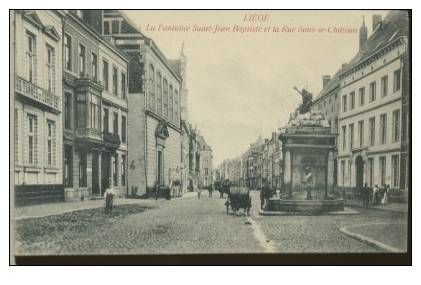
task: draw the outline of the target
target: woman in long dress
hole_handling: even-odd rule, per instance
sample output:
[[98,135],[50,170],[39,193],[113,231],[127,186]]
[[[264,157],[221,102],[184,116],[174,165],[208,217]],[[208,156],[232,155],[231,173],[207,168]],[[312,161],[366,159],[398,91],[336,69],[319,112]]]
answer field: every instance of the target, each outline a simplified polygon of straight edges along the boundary
[[389,192],[389,185],[386,185],[385,189],[381,203],[384,204],[384,205],[389,203],[389,196],[388,198]]

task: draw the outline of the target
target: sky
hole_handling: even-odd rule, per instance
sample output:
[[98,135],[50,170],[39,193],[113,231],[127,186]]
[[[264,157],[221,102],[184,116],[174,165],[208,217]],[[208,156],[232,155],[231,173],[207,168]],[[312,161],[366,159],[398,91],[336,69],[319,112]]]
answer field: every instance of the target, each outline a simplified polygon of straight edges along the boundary
[[[322,75],[332,75],[358,52],[358,33],[307,32],[312,28],[316,29],[332,27],[358,30],[364,18],[370,35],[373,14],[387,15],[387,11],[172,11],[130,10],[124,12],[145,35],[152,38],[168,59],[179,59],[181,47],[184,41],[184,52],[187,58],[186,84],[188,91],[188,119],[193,125],[198,127],[207,142],[213,148],[214,167],[224,160],[242,155],[259,136],[270,137],[271,133],[287,123],[290,114],[300,103],[301,97],[293,88],[306,88],[316,97],[322,87]],[[242,33],[233,31],[213,33],[215,26],[226,27],[269,27],[271,32],[250,32]],[[267,21],[259,22],[244,22],[244,16],[257,14],[268,15]],[[190,27],[190,31],[164,31],[163,27],[174,26],[178,29]],[[284,32],[272,32],[273,26],[284,28]],[[210,25],[209,32],[194,31],[194,26],[203,31]]]

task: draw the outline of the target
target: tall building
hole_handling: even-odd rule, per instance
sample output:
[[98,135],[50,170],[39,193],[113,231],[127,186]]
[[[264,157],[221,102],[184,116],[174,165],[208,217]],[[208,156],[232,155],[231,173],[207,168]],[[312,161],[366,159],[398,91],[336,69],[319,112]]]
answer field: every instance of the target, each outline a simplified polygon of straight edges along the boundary
[[378,185],[379,187],[389,185],[393,189],[400,189],[400,184],[402,125],[402,97],[403,87],[402,76],[404,72],[402,62],[403,57],[407,54],[409,21],[407,12],[394,10],[390,12],[383,21],[379,16],[373,16],[373,30],[371,36],[360,45],[360,50],[352,60],[343,68],[339,72],[338,76],[340,81],[341,103],[339,114],[338,161],[339,165],[338,185],[342,187],[354,187],[361,188],[365,182],[370,186]]
[[44,10],[12,10],[11,15],[11,31],[13,62],[14,71],[11,75],[13,81],[14,99],[14,179],[17,202],[29,199],[63,197],[62,136],[62,96],[63,92],[62,83],[62,21],[63,15],[60,11]]
[[63,42],[63,79],[64,99],[63,108],[64,130],[64,180],[66,199],[78,199],[91,196],[102,196],[106,189],[112,186],[119,196],[127,195],[127,170],[128,138],[127,125],[128,121],[127,74],[128,58],[102,35],[102,10],[70,10],[65,12]]
[[167,59],[153,40],[142,34],[124,13],[116,10],[103,10],[103,35],[130,56],[129,69],[129,103],[130,107],[129,126],[129,193],[140,195],[154,191],[156,185],[169,185],[170,181],[181,180],[181,174],[183,167],[181,161],[181,154],[182,134],[180,118],[180,90],[182,79],[180,73],[174,66],[173,62]]

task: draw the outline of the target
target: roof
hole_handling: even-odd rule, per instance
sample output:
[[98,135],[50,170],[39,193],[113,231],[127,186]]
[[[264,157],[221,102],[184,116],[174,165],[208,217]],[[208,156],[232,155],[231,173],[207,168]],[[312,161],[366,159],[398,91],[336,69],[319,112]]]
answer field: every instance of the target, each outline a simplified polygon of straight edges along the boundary
[[342,69],[341,74],[346,71],[350,70],[350,69],[371,56],[381,49],[385,47],[391,43],[395,40],[402,36],[408,36],[409,30],[409,16],[407,11],[399,10],[393,10],[387,14],[385,18],[381,22],[381,24],[367,40],[364,44],[359,51],[349,63]]
[[315,103],[328,94],[337,87],[338,87],[340,83],[339,78],[339,73],[340,73],[342,69],[339,69],[335,74],[329,81],[326,85],[319,93],[313,101],[313,105]]
[[181,64],[180,60],[175,60],[167,59],[168,64],[173,71],[181,78],[182,78],[181,71]]

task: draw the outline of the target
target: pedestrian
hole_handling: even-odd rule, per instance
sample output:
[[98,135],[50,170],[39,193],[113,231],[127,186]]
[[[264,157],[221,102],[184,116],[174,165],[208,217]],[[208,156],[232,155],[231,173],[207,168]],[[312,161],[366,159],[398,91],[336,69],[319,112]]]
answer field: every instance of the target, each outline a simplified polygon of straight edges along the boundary
[[387,185],[386,185],[383,195],[381,202],[381,204],[385,205],[389,203],[389,187],[391,186]]
[[208,187],[209,195],[210,198],[212,198],[213,187],[211,183]]
[[200,184],[197,188],[198,199],[200,199],[201,193],[201,189],[202,191]]
[[369,204],[369,189],[367,183],[365,183],[363,188],[362,190],[363,194],[362,192],[363,206],[364,208],[368,208]]
[[109,180],[109,186],[104,193],[105,201],[105,213],[107,213],[111,214],[113,209],[113,202],[115,194],[114,190],[111,183],[111,177]]
[[262,189],[260,191],[260,206],[263,211],[265,204],[265,199],[266,195],[265,190],[266,192],[266,187],[262,187]]
[[377,184],[376,184],[373,190],[373,194],[372,203],[374,205],[378,205],[379,189]]

